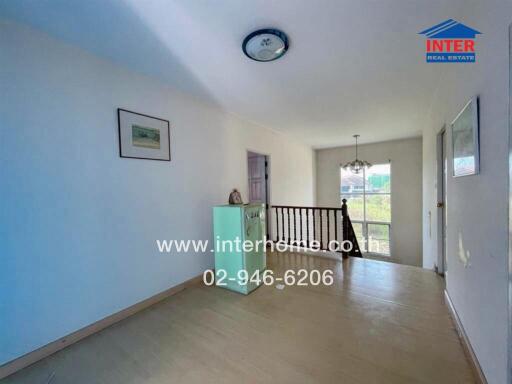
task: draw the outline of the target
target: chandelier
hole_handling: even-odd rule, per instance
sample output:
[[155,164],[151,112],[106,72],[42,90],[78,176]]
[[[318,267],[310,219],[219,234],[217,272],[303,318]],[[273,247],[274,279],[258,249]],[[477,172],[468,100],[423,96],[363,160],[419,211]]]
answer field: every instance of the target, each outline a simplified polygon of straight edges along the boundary
[[356,157],[354,161],[349,162],[342,166],[346,171],[347,169],[356,174],[358,174],[362,169],[366,168],[370,168],[372,165],[368,162],[364,160],[359,160],[358,157],[358,137],[361,136],[357,134],[352,136],[356,139]]

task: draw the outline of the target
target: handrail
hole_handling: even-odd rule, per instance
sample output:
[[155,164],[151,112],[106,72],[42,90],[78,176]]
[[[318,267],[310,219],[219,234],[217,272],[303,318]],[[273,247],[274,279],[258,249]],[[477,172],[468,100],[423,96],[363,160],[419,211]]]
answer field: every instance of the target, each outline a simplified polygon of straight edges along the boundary
[[[319,245],[319,250],[331,250],[329,247],[333,240],[340,243],[347,240],[352,243],[352,248],[349,252],[342,249],[336,250],[342,253],[343,257],[353,256],[358,257],[362,257],[358,242],[348,213],[348,208],[344,199],[341,207],[323,207],[301,206],[273,205],[271,208],[275,215],[275,233],[276,237],[275,242],[281,242],[289,245],[298,244],[307,248],[312,248],[313,242]],[[339,227],[338,222],[340,222],[342,231],[341,241],[338,242],[339,235]]]
[[313,209],[332,210],[342,210],[342,207],[328,207],[308,206],[300,206],[276,205],[272,205],[273,208],[293,208],[300,209],[298,208],[305,209]]

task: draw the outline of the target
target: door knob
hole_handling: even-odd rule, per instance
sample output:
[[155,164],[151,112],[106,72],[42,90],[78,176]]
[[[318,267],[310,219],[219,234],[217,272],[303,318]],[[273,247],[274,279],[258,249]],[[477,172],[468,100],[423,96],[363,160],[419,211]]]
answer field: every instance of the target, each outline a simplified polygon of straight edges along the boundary
[[444,203],[442,202],[438,202],[437,205],[438,208],[440,208],[444,207]]

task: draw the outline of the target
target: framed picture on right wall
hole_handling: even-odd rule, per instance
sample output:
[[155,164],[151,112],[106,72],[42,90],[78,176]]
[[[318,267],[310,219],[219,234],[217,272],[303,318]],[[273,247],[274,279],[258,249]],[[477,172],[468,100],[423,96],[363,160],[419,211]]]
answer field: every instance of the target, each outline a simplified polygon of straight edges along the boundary
[[479,123],[478,98],[476,95],[467,103],[451,124],[452,139],[453,167],[453,177],[457,177],[478,174],[480,169],[479,142]]

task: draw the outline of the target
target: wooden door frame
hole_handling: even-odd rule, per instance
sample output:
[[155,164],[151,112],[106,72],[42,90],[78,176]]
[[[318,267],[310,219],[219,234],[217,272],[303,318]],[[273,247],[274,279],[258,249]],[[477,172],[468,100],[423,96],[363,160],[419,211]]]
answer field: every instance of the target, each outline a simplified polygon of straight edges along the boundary
[[[446,246],[445,242],[446,230],[445,212],[446,208],[446,192],[446,181],[444,178],[444,162],[446,155],[446,150],[447,130],[445,124],[437,134],[436,139],[436,165],[437,169],[436,176],[436,186],[437,192],[436,196],[437,200],[437,230],[436,228],[437,236],[437,272],[442,275],[444,275],[446,268]],[[439,202],[444,205],[439,206]]]
[[271,195],[271,155],[260,151],[247,148],[246,151],[247,175],[246,175],[247,182],[249,182],[249,154],[252,153],[258,155],[264,156],[266,164],[266,173],[268,176],[265,180],[266,193],[267,205],[265,213],[266,213],[266,221],[267,231],[266,231],[269,236],[269,241],[272,236],[272,225],[271,214],[272,210]]

